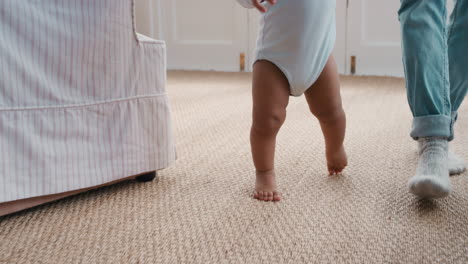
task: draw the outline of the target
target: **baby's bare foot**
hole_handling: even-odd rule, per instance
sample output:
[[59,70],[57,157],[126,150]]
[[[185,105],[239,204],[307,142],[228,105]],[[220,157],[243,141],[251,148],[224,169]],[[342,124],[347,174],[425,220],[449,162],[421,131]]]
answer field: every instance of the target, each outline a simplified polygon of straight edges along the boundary
[[327,163],[329,174],[330,175],[338,174],[342,172],[347,165],[347,156],[345,150],[343,146],[340,147],[338,151],[332,152],[327,151],[326,157],[327,159]]
[[276,189],[277,188],[276,183],[275,174],[274,170],[270,170],[272,171],[261,172],[257,172],[256,175],[256,182],[254,194],[254,198],[259,200],[266,201],[278,201],[281,199],[280,194]]

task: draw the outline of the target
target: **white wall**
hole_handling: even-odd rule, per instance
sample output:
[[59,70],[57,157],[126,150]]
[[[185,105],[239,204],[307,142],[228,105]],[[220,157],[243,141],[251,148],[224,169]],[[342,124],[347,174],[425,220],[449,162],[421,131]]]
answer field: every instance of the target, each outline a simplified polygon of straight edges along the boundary
[[161,12],[160,4],[161,6],[160,0],[135,0],[135,16],[137,31],[142,34],[157,39],[161,39],[163,33],[160,27],[160,23],[157,21],[160,16],[159,12]]

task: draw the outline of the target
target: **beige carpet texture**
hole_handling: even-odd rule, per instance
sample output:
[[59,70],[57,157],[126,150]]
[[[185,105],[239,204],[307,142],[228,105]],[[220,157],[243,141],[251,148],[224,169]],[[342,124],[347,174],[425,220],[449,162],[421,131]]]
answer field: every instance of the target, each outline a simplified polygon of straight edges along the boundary
[[[178,159],[170,168],[160,171],[157,180],[148,183],[126,182],[92,191],[0,218],[0,263],[373,263],[468,263],[468,173],[451,177],[454,189],[449,197],[434,201],[420,200],[408,193],[406,183],[415,171],[417,159],[417,144],[410,138],[411,114],[407,104],[403,79],[395,78],[363,77],[342,77],[342,96],[348,120],[346,143],[350,164],[342,176],[327,177],[323,140],[318,121],[310,114],[304,97],[291,98],[286,121],[277,139],[276,169],[283,200],[275,204],[251,199],[254,181],[254,169],[251,159],[249,140],[251,120],[251,75],[247,73],[216,73],[175,71],[169,73],[168,86],[174,120]],[[461,109],[453,149],[468,161],[468,108],[466,102]]]

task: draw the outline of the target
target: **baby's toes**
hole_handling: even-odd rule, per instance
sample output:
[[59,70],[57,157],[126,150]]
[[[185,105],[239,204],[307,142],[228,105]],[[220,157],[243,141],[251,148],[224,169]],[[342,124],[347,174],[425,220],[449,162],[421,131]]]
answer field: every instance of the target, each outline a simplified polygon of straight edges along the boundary
[[255,191],[254,198],[258,200],[263,200],[263,191],[259,190],[260,191]]
[[273,192],[267,192],[266,202],[267,201],[273,201],[274,197],[274,196]]
[[273,193],[273,201],[279,201],[281,200],[281,196],[279,192],[275,191]]
[[268,201],[266,202],[273,201],[278,201],[281,199],[280,194],[279,192],[275,191],[269,191],[255,190],[253,193],[253,197],[258,200],[263,201]]
[[263,200],[264,198],[264,192],[262,191],[258,191],[258,200]]
[[327,170],[329,170],[329,175],[334,175],[341,174],[343,171],[345,167],[346,166],[341,166],[337,167],[331,167]]
[[259,192],[258,191],[254,191],[253,194],[253,196],[255,199],[259,199]]
[[341,166],[340,166],[337,171],[339,172],[337,173],[341,173],[346,169],[347,165],[345,164]]

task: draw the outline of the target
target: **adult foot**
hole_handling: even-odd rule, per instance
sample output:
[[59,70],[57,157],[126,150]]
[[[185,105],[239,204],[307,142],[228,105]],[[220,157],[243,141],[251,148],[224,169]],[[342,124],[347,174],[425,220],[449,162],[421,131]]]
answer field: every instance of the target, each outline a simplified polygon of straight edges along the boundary
[[452,189],[448,171],[448,142],[446,139],[434,137],[429,137],[425,138],[418,139],[419,147],[419,161],[415,176],[410,179],[408,184],[410,192],[422,198],[439,198],[447,196],[451,191]]
[[327,161],[327,165],[329,173],[329,175],[332,175],[337,174],[342,172],[347,165],[348,161],[347,159],[347,155],[343,146],[336,151],[327,151],[326,157]]
[[274,170],[263,172],[256,172],[256,181],[254,194],[254,198],[259,200],[266,201],[281,201],[281,195],[277,190],[275,174]]

